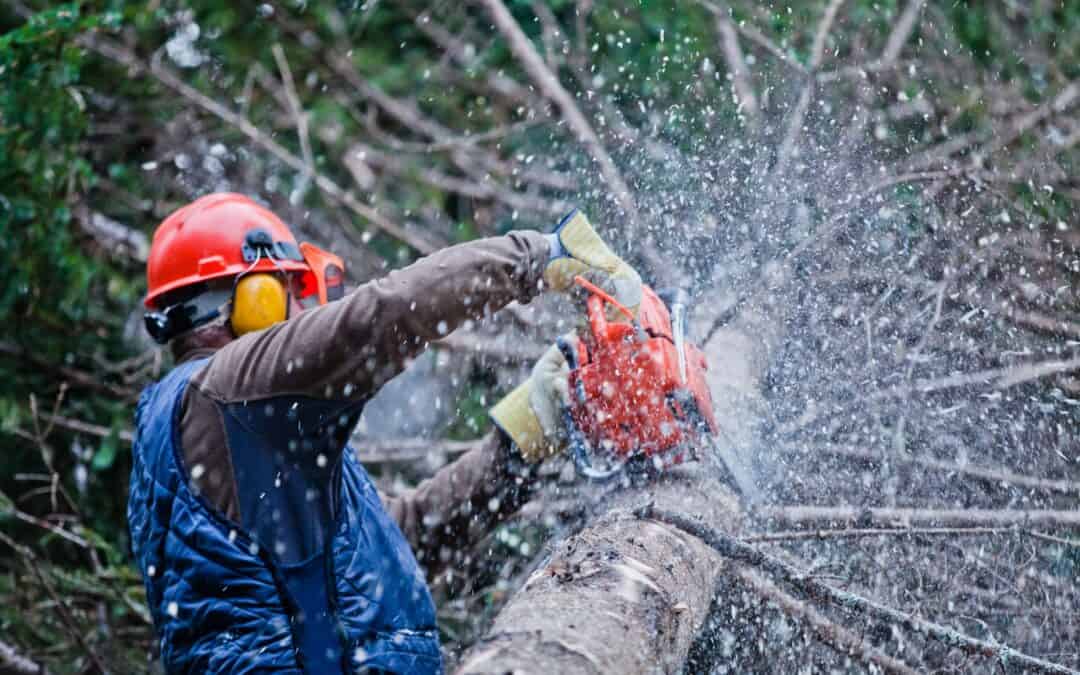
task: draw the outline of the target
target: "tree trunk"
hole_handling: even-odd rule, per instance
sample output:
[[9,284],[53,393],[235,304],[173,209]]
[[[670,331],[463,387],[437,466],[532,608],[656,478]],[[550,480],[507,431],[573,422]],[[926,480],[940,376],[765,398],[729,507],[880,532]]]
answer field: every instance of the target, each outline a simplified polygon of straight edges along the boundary
[[[705,448],[704,459],[670,471],[659,482],[617,489],[599,500],[587,527],[557,544],[551,558],[529,577],[496,618],[488,634],[463,656],[458,673],[648,673],[677,671],[684,667],[690,648],[702,628],[728,564],[700,540],[666,524],[638,519],[632,511],[650,501],[658,508],[703,518],[712,527],[732,534],[738,531],[743,517],[739,501]],[[763,315],[748,312],[740,318],[739,329],[720,330],[705,348],[710,358],[710,383],[721,431],[718,439],[743,456],[754,444],[761,379],[770,345],[774,343],[776,322],[767,321]]]

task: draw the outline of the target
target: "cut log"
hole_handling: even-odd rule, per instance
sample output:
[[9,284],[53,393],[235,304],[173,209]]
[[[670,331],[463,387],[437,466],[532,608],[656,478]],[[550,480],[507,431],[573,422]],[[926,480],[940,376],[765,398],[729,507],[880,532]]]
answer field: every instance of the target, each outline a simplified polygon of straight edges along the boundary
[[464,656],[459,673],[614,673],[671,672],[679,670],[707,615],[718,578],[725,566],[721,557],[697,539],[661,523],[642,521],[632,512],[648,499],[680,512],[702,514],[708,522],[729,532],[737,529],[740,517],[738,503],[727,488],[700,465],[671,473],[662,483],[642,488],[623,489],[607,496],[596,508],[599,514],[585,529],[559,543],[549,561],[530,576],[497,617],[489,633]]

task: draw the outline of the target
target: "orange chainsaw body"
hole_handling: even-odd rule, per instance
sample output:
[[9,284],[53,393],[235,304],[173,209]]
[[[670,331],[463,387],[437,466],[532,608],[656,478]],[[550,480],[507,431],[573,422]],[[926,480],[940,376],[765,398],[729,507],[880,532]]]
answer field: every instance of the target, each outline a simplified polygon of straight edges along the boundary
[[645,286],[636,324],[609,321],[605,313],[605,298],[596,288],[587,301],[590,336],[578,341],[575,366],[570,373],[571,406],[570,412],[573,422],[595,453],[622,462],[639,457],[650,458],[660,468],[688,460],[686,449],[696,446],[698,435],[717,431],[712,402],[705,376],[707,365],[704,354],[695,346],[684,341],[686,381],[681,375],[674,327],[668,306],[652,289]]

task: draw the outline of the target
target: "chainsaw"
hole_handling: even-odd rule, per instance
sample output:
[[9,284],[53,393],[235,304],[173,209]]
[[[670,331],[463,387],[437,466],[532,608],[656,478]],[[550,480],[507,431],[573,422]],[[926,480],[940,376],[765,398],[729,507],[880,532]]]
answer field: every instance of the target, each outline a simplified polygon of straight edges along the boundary
[[[606,482],[622,475],[628,467],[655,473],[689,460],[700,459],[699,449],[713,449],[748,500],[755,491],[754,483],[729,449],[716,442],[717,427],[711,395],[705,376],[708,365],[704,353],[687,339],[689,295],[683,290],[658,293],[645,285],[637,317],[608,294],[579,275],[574,281],[588,292],[586,303],[589,334],[573,342],[562,339],[557,343],[569,366],[570,403],[563,415],[571,454],[578,474],[592,482]],[[628,321],[609,321],[607,311],[609,305],[627,317]]]

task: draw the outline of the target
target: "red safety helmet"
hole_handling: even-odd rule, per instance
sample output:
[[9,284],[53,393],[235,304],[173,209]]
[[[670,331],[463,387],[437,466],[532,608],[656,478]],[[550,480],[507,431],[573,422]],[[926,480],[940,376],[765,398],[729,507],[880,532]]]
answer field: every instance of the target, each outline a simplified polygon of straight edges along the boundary
[[163,295],[181,288],[222,278],[234,277],[246,272],[312,272],[290,228],[270,211],[243,195],[232,193],[217,193],[204,196],[168,216],[155,231],[147,263],[148,292],[144,302],[147,309],[161,309],[157,302]]
[[[221,288],[212,292],[206,283],[218,279],[233,280],[232,293],[226,293],[230,306],[228,319],[237,335],[261,329],[288,318],[288,293],[305,309],[341,298],[344,293],[344,264],[341,258],[306,242],[299,245],[288,227],[274,214],[243,195],[228,193],[206,195],[172,214],[155,230],[147,265],[148,293],[144,302],[148,310],[144,317],[147,330],[156,341],[163,344],[176,336],[220,316],[224,301]],[[288,274],[290,281],[268,285],[255,282],[266,274]]]

